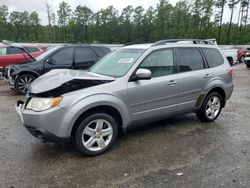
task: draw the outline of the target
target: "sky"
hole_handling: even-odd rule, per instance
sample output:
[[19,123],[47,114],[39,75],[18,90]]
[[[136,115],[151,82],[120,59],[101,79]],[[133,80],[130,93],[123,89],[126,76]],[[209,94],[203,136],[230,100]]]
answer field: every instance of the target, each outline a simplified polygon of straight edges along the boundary
[[[64,0],[65,1],[71,5],[71,9],[73,10],[79,5],[85,5],[95,12],[96,12],[102,8],[105,8],[111,5],[114,7],[121,13],[122,9],[128,6],[128,5],[132,5],[133,7],[142,6],[146,10],[149,6],[153,6],[155,9],[159,0]],[[23,11],[25,10],[29,12],[36,11],[38,12],[40,20],[43,25],[46,25],[47,23],[45,4],[46,0],[0,0],[0,5],[3,4],[9,7],[9,11]],[[59,4],[62,0],[48,0],[49,3],[53,5],[53,11],[56,13]],[[226,4],[224,15],[223,22],[228,22],[230,18],[230,10]],[[237,6],[234,11],[235,11],[234,17],[233,18],[233,22],[237,22],[238,14],[239,10]],[[169,0],[170,3],[174,5],[179,0]]]

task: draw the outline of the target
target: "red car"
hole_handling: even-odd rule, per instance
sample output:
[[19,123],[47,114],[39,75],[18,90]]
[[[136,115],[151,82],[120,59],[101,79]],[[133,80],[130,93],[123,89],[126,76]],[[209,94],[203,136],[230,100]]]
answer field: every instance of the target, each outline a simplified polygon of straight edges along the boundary
[[250,48],[242,47],[235,47],[238,49],[237,53],[237,57],[240,63],[241,61],[243,64],[244,60],[244,59],[246,56],[248,52],[249,54]]
[[[13,46],[1,45],[0,48],[0,70],[9,65],[22,63],[31,60],[31,58],[23,49]],[[46,47],[38,46],[21,46],[30,53],[33,57],[37,57],[43,53],[46,52]]]

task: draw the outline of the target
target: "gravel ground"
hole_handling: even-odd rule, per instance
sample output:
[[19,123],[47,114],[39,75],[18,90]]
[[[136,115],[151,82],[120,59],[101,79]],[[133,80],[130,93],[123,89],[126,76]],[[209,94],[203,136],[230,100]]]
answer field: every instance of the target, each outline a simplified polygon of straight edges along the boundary
[[118,141],[110,151],[100,156],[94,157],[86,157],[76,152],[68,145],[64,146],[48,143],[44,144],[30,135],[22,125],[14,110],[15,101],[24,97],[16,96],[4,81],[0,79],[0,187],[124,187],[200,187],[250,187],[250,116],[249,112],[250,102],[250,72],[242,63],[233,67],[235,88],[232,96],[218,119],[212,123],[200,123],[193,114],[184,115],[147,125],[119,136]]

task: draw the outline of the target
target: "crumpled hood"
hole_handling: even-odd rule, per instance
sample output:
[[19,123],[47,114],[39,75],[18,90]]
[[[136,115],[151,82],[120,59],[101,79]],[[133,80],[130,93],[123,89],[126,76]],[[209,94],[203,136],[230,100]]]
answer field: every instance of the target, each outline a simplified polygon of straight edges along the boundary
[[30,84],[29,91],[30,94],[33,94],[46,97],[51,96],[59,96],[65,93],[89,87],[106,83],[110,82],[115,80],[115,78],[101,75],[81,70],[61,69],[54,69],[56,70],[52,70],[45,74],[39,77]]

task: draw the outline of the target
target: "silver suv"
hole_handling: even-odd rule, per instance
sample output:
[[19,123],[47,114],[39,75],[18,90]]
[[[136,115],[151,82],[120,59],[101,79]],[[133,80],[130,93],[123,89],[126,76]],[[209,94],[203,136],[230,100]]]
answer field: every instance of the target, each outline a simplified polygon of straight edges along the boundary
[[123,131],[133,126],[165,118],[182,113],[194,112],[201,121],[206,122],[214,121],[219,115],[226,102],[230,97],[233,91],[232,70],[227,60],[217,46],[203,41],[164,41],[148,44],[137,44],[125,46],[111,53],[100,60],[88,71],[61,69],[51,71],[35,80],[29,87],[29,96],[26,102],[18,101],[15,107],[24,124],[31,134],[40,139],[45,141],[60,142],[71,141],[80,152],[89,155],[97,155],[106,151],[114,144],[119,131]]

